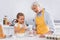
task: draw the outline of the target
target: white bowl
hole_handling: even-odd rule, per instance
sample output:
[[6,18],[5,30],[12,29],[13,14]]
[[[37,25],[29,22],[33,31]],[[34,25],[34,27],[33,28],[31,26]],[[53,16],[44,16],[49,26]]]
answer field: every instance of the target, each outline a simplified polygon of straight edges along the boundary
[[19,33],[15,34],[17,38],[18,37],[23,37],[27,34],[24,33],[18,34]]

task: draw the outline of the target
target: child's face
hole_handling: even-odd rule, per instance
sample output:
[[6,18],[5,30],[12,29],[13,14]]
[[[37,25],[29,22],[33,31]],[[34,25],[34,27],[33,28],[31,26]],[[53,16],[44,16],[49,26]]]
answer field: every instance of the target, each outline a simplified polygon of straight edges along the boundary
[[19,16],[19,18],[17,19],[20,24],[23,24],[24,22],[24,18],[25,20],[24,16]]

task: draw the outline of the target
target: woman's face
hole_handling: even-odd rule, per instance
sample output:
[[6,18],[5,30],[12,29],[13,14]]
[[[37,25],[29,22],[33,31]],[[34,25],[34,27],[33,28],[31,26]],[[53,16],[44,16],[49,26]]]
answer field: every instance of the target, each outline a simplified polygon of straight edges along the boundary
[[24,18],[25,20],[24,16],[19,16],[19,18],[17,19],[20,24],[23,24],[24,22]]
[[33,7],[32,5],[32,10],[37,13],[39,13],[40,9],[38,6],[34,5]]

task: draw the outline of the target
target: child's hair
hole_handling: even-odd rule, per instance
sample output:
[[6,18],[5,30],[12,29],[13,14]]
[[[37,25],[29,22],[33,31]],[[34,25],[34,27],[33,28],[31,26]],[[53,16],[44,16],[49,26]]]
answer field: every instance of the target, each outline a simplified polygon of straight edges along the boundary
[[19,18],[19,16],[24,16],[24,14],[20,12],[20,13],[17,14],[17,18]]
[[[18,19],[20,15],[21,16],[23,16],[25,15],[21,12],[19,12],[16,17]],[[17,20],[16,20],[17,23],[19,21]]]

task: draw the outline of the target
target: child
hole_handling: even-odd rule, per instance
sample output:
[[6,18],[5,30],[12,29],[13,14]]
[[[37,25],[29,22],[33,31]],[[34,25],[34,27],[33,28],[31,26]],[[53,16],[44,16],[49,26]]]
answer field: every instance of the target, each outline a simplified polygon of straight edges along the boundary
[[5,38],[6,36],[3,32],[2,26],[0,24],[0,38]]
[[16,33],[20,34],[25,33],[25,32],[27,28],[27,27],[24,23],[24,21],[25,17],[23,13],[18,13],[17,16],[17,24],[16,22],[15,26],[14,30],[15,28],[15,33]]

